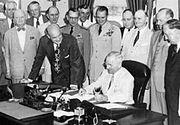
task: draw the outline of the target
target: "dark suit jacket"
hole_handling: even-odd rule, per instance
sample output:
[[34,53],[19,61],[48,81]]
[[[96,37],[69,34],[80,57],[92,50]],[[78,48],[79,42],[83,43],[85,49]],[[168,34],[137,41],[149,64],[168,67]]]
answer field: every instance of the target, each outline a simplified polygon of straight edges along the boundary
[[[34,17],[31,17],[26,20],[26,24],[33,26],[34,26]],[[44,23],[48,22],[48,20],[47,16],[43,15],[42,14],[43,20]]]
[[55,70],[54,63],[55,65],[54,59],[55,61],[54,47],[53,43],[46,35],[41,38],[40,41],[37,53],[29,78],[35,80],[38,75],[39,71],[44,60],[44,58],[46,55],[51,65],[52,79],[53,83],[55,84],[59,84],[63,86],[68,87],[71,85],[69,84],[75,84],[79,86],[77,87],[82,87],[82,85],[85,73],[85,66],[83,58],[80,52],[78,47],[76,38],[72,36],[67,34],[63,34],[63,38],[61,43],[60,52],[60,61],[61,69],[59,73],[56,73]]
[[169,55],[172,46],[169,47],[168,57],[166,62],[165,77],[165,87],[166,93],[167,97],[166,95],[166,100],[169,105],[167,106],[170,106],[174,111],[178,111],[179,96],[180,80],[180,51],[178,51],[173,58]]
[[126,27],[121,27],[120,29],[122,37],[123,37],[124,32],[125,28]]

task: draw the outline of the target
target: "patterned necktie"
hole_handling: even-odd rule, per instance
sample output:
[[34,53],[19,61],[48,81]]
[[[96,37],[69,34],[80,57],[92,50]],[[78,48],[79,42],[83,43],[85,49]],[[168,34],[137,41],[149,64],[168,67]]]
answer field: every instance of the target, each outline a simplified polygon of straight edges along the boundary
[[60,45],[56,44],[55,55],[55,70],[58,74],[60,70]]
[[37,29],[40,24],[39,19],[39,18],[38,17],[36,23],[36,27]]
[[169,48],[169,53],[170,57],[174,57],[177,52],[177,44],[171,44]]
[[73,27],[71,27],[70,31],[70,35],[72,35],[73,31]]
[[100,35],[102,31],[102,26],[101,25],[99,26],[98,35]]
[[139,37],[140,31],[138,31],[136,36],[134,40],[133,47],[139,39]]
[[11,28],[15,27],[14,26],[14,22],[12,18],[11,23]]

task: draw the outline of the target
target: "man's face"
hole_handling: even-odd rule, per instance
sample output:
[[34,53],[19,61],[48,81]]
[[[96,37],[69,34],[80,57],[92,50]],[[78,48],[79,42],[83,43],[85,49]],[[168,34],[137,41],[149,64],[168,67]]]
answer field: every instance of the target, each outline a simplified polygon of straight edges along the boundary
[[41,12],[39,4],[31,4],[29,8],[30,9],[29,12],[30,10],[30,15],[34,17],[34,18],[38,18],[40,15],[40,10]]
[[166,25],[163,25],[163,31],[166,37],[169,41],[171,44],[176,44],[179,42],[180,36],[179,38],[180,30],[174,29],[169,29],[168,24],[164,24]]
[[59,14],[57,9],[55,8],[51,8],[49,11],[49,12],[47,16],[48,16],[49,20],[51,23],[52,24],[56,24],[59,18]]
[[113,74],[117,71],[119,70],[120,64],[119,60],[117,61],[118,60],[114,57],[107,57],[105,64],[107,70],[109,74]]
[[85,22],[89,17],[90,16],[90,12],[89,8],[86,9],[82,8],[81,10],[80,8],[80,18],[81,22]]
[[102,26],[103,25],[107,22],[107,16],[106,11],[102,11],[101,13],[101,11],[97,11],[96,18],[97,23]]
[[13,13],[14,13],[16,9],[16,5],[14,3],[11,3],[7,4],[7,7],[5,12],[7,17],[11,19],[13,18]]
[[61,34],[60,30],[56,30],[58,29],[54,30],[53,29],[50,33],[49,31],[49,36],[52,41],[53,42],[57,44],[61,43],[62,39],[62,32]]
[[16,25],[16,26],[21,27],[23,27],[24,26],[26,22],[26,18],[25,14],[21,11],[15,11],[14,16],[14,21]]
[[122,16],[123,26],[128,29],[131,29],[134,25],[134,18],[132,12],[128,11],[126,11]]
[[166,11],[160,11],[157,15],[157,25],[158,25],[161,30],[162,28],[162,27],[170,18],[169,19],[166,15]]
[[69,11],[68,16],[68,20],[70,25],[73,26],[77,25],[78,24],[79,14],[78,12]]
[[141,28],[145,27],[147,23],[147,18],[143,11],[137,11],[135,14],[135,26],[140,29]]

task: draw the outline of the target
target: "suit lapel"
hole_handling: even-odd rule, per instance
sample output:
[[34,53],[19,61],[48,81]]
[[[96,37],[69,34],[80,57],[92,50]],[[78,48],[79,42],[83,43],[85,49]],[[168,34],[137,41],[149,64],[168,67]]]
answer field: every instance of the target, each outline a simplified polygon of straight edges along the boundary
[[[13,30],[13,34],[11,35],[13,35],[12,39],[15,40],[16,40],[15,46],[19,49],[17,50],[20,50],[22,52],[23,52],[21,48],[18,36],[16,28],[14,26]],[[16,43],[17,43],[17,44],[16,45]]]
[[31,31],[27,25],[26,26],[26,30],[25,37],[24,50],[25,52],[26,48],[27,46],[28,48],[29,40],[30,36],[29,36]]

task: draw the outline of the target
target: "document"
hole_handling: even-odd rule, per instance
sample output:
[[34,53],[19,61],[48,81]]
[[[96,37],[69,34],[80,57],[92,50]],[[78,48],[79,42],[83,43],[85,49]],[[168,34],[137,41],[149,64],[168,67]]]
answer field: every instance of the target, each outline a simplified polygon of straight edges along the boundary
[[58,110],[54,112],[54,116],[56,117],[67,116],[74,116],[74,112],[70,112],[61,110]]
[[81,101],[85,101],[83,100],[89,101],[94,99],[94,95],[90,94],[79,95],[78,93],[76,94],[71,96],[70,99],[79,99]]
[[120,108],[123,109],[128,109],[128,106],[122,104],[114,103],[105,103],[101,104],[95,104],[96,106],[108,109]]

